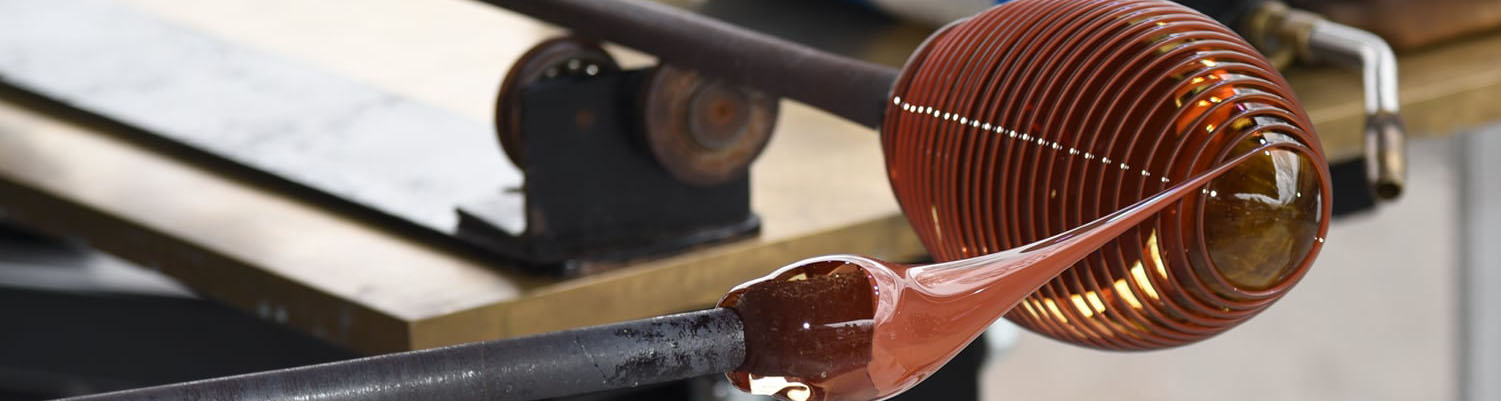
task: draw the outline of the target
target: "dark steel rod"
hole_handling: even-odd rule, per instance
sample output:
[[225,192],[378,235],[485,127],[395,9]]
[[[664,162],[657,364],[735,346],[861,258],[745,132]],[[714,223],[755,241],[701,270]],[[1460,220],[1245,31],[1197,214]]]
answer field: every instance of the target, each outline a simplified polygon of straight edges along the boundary
[[743,327],[737,314],[727,309],[714,309],[512,339],[483,342],[384,355],[325,364],[78,397],[71,400],[267,400],[376,401],[381,400],[512,401],[531,400],[670,381],[729,371],[741,364],[745,355]]
[[887,95],[898,74],[896,69],[835,55],[664,5],[636,0],[481,0],[488,3],[566,27],[582,35],[613,42],[652,54],[669,63],[742,84],[778,96],[794,99],[873,128],[880,124]]

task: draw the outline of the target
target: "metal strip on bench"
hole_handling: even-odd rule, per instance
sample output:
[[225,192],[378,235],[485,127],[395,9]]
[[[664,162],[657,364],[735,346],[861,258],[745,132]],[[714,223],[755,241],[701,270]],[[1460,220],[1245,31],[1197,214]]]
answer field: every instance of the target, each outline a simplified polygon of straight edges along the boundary
[[[488,124],[469,119],[337,75],[251,49],[233,45],[157,19],[127,7],[100,0],[67,0],[43,2],[16,1],[0,2],[0,81],[138,129],[140,135],[165,139],[314,190],[441,233],[453,234],[457,224],[456,205],[520,185],[521,175],[502,155]],[[524,224],[518,209],[513,224]]]

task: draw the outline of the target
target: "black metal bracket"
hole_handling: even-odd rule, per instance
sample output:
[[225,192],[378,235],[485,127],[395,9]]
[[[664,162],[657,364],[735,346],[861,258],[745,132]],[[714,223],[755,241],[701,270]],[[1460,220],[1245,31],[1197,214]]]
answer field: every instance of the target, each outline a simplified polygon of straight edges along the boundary
[[[608,263],[663,254],[699,245],[751,235],[759,231],[760,221],[750,209],[749,175],[722,184],[696,187],[673,179],[641,142],[640,102],[645,70],[632,70],[582,77],[569,77],[535,82],[521,88],[522,140],[526,158],[524,187],[459,206],[458,237],[528,264],[530,270],[552,274],[577,275],[595,271]],[[524,222],[514,221],[517,202],[523,210]]]

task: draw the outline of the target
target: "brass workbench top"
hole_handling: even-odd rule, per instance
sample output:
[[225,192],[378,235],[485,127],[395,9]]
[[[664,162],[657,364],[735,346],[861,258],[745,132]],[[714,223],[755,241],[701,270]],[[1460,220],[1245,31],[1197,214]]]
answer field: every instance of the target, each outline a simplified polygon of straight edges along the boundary
[[[201,294],[362,352],[377,353],[528,334],[705,307],[738,283],[801,258],[833,253],[851,253],[898,260],[919,257],[924,253],[901,216],[887,186],[878,142],[872,131],[796,103],[784,101],[776,135],[753,169],[752,205],[765,224],[760,236],[568,281],[526,277],[486,261],[467,258],[324,207],[112,135],[105,125],[59,119],[36,106],[13,100],[0,104],[0,207],[12,218],[55,232],[84,235],[91,245],[169,274]],[[229,41],[299,60],[476,120],[488,120],[495,89],[508,64],[533,44],[560,31],[517,15],[466,0],[420,2],[372,1],[355,8],[321,2],[232,0],[188,3],[166,0],[124,0],[130,6]],[[1402,97],[1409,129],[1419,136],[1442,135],[1501,118],[1501,68],[1501,32],[1401,56]],[[1288,74],[1334,157],[1358,155],[1362,120],[1356,75],[1322,68]],[[875,60],[894,64],[921,36],[921,30],[901,26],[866,52]],[[615,48],[627,66],[650,64],[650,58]]]

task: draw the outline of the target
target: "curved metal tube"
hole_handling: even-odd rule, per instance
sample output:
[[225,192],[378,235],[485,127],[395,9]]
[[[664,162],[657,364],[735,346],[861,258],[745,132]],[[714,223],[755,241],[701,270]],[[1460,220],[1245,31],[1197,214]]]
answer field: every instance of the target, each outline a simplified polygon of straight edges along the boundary
[[1365,133],[1365,152],[1367,176],[1377,197],[1384,200],[1391,200],[1399,196],[1405,184],[1405,129],[1399,116],[1400,106],[1398,95],[1397,60],[1390,46],[1378,36],[1369,32],[1319,18],[1312,23],[1307,38],[1307,49],[1316,57],[1361,69],[1364,93],[1364,107],[1367,117]]
[[1360,69],[1363,75],[1363,86],[1366,91],[1364,106],[1367,113],[1371,114],[1384,113],[1398,113],[1400,106],[1398,99],[1397,60],[1390,46],[1380,37],[1369,32],[1326,20],[1321,19],[1313,23],[1308,38],[1309,49],[1318,57]]

